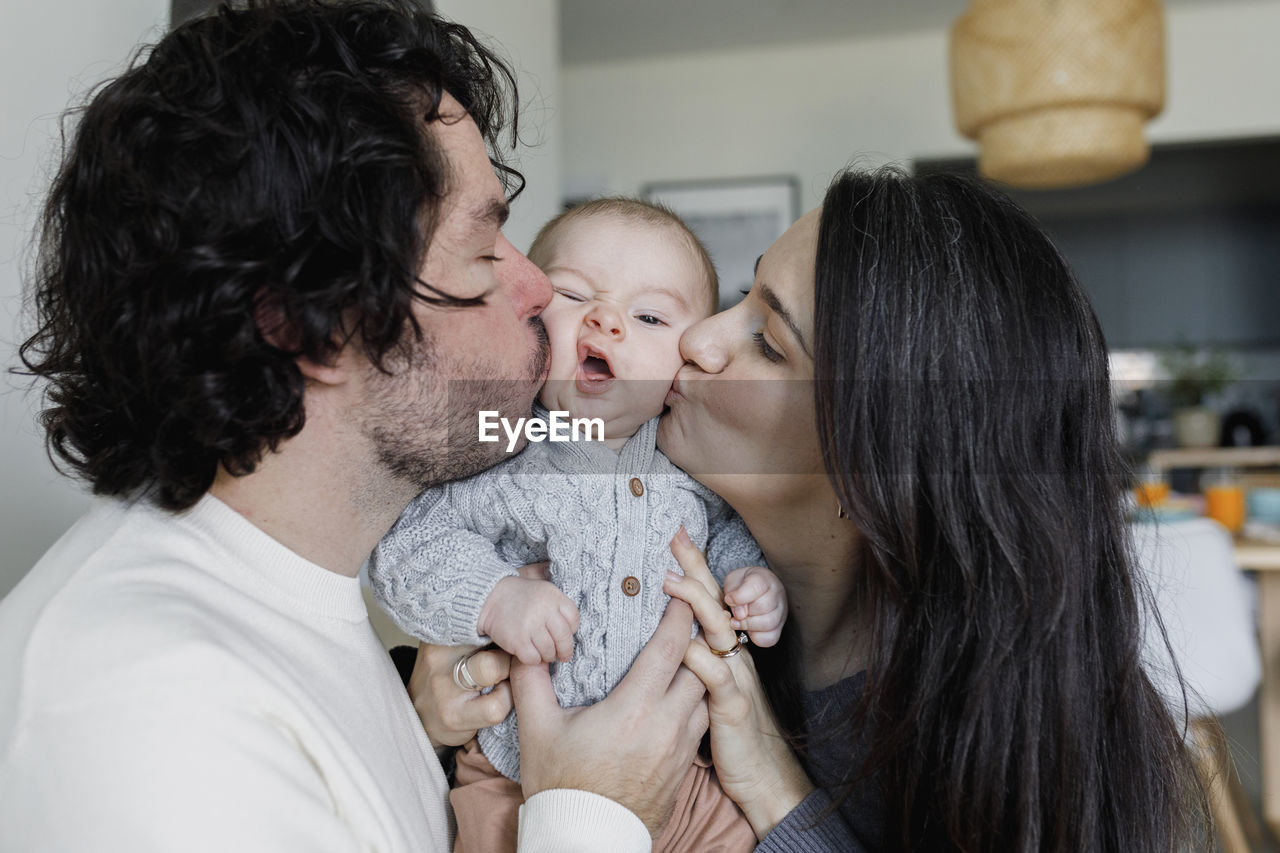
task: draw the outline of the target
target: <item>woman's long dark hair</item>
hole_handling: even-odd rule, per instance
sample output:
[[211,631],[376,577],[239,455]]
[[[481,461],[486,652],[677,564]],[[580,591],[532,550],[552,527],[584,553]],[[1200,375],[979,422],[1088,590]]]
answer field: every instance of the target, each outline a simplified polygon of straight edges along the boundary
[[1203,796],[1179,729],[1141,668],[1140,581],[1131,562],[1121,499],[1125,476],[1114,435],[1105,344],[1089,302],[1060,255],[1029,215],[999,193],[976,181],[945,175],[917,178],[882,170],[840,175],[824,198],[816,263],[815,346],[817,418],[825,462],[840,500],[864,536],[858,582],[869,611],[870,656],[865,694],[849,722],[848,736],[871,746],[864,765],[851,768],[850,787],[873,774],[886,799],[887,844],[909,850],[1171,851],[1198,842],[1203,831]]

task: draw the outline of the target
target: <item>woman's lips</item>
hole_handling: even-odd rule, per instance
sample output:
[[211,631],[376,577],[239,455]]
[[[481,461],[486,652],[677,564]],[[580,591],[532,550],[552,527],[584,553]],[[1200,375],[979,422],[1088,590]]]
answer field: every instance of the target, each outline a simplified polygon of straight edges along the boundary
[[677,399],[685,399],[680,389],[680,382],[679,373],[673,380],[671,387],[666,394],[664,401],[664,405],[669,406]]

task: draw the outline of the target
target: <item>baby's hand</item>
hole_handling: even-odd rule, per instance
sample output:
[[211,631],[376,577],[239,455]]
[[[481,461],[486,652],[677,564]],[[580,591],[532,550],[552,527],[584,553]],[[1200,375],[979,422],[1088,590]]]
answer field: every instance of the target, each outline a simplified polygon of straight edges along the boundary
[[520,577],[507,577],[498,582],[482,607],[478,628],[479,634],[488,636],[503,649],[524,663],[532,665],[557,661],[567,662],[572,657],[574,633],[578,627],[579,615],[577,606],[551,582]]
[[785,590],[781,582],[773,572],[757,565],[735,569],[726,576],[724,584],[724,601],[731,611],[733,618],[730,625],[736,630],[745,630],[753,644],[767,648],[777,643],[787,614],[787,603]]

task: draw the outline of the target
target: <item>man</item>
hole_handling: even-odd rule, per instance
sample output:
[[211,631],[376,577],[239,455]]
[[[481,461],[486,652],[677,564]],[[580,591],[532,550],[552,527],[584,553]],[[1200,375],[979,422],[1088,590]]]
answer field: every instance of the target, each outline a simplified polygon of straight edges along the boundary
[[[432,19],[407,2],[287,2],[225,12],[178,29],[87,105],[49,198],[35,286],[40,328],[22,349],[26,365],[49,383],[45,421],[51,449],[102,497],[0,605],[0,850],[446,850],[452,841],[445,779],[419,717],[371,631],[355,576],[365,556],[419,489],[493,465],[492,445],[469,441],[478,408],[526,415],[546,370],[546,346],[538,315],[551,295],[547,279],[502,236],[509,169],[487,155],[503,126],[508,70],[464,29]],[[691,616],[673,609],[630,676],[608,700],[589,709],[559,710],[544,668],[511,673],[526,739],[521,849],[644,849],[662,826],[706,722],[700,682],[680,667]],[[506,691],[421,697],[421,717],[447,739],[502,717],[509,707]],[[489,685],[504,676],[491,662],[471,672]]]

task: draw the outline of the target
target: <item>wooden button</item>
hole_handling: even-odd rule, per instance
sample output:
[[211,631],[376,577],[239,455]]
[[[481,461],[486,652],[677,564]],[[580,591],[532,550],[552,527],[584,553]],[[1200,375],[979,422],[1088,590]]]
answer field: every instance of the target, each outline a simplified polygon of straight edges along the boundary
[[634,496],[639,497],[644,495],[644,486],[642,482],[639,478],[632,478],[630,481],[630,489]]
[[640,582],[633,576],[628,576],[623,580],[621,585],[624,593],[628,596],[633,597],[639,593],[640,589]]

